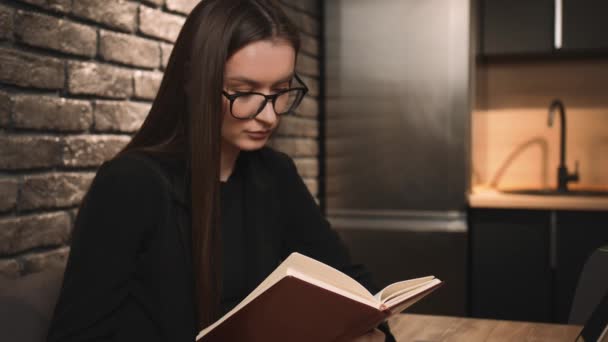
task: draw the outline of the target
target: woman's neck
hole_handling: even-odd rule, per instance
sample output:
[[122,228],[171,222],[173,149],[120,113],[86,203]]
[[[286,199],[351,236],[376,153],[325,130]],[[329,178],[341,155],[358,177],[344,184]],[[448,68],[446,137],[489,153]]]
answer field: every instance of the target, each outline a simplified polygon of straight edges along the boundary
[[224,182],[228,180],[233,171],[235,164],[237,158],[241,150],[232,145],[222,142],[220,160],[221,158],[220,165],[220,181]]

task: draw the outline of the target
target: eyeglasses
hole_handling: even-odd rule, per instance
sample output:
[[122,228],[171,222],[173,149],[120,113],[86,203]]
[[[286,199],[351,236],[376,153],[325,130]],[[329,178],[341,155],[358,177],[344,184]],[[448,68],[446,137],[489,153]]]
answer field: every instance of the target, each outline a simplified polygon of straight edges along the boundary
[[237,119],[245,120],[255,118],[265,107],[268,101],[271,101],[274,110],[277,115],[285,115],[293,112],[295,108],[299,105],[308,90],[307,86],[303,82],[297,74],[294,74],[295,78],[300,84],[300,86],[282,90],[274,94],[267,95],[256,92],[237,92],[230,94],[223,90],[222,93],[230,102],[230,109],[231,115]]

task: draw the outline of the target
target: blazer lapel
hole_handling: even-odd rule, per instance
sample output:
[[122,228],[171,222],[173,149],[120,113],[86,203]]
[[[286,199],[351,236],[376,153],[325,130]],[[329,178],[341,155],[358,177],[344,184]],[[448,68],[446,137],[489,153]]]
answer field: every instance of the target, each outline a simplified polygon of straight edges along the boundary
[[173,180],[174,200],[177,204],[176,208],[177,224],[179,239],[182,245],[185,264],[188,271],[193,269],[192,263],[191,228],[191,221],[190,176],[190,168],[188,164],[184,163],[178,169],[177,176]]

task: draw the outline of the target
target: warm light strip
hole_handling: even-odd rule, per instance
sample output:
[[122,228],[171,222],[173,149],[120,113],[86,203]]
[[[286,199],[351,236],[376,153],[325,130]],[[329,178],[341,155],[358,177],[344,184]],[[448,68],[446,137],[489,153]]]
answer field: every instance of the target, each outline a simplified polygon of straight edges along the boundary
[[555,11],[554,34],[554,45],[555,49],[561,49],[562,45],[562,0],[555,0]]

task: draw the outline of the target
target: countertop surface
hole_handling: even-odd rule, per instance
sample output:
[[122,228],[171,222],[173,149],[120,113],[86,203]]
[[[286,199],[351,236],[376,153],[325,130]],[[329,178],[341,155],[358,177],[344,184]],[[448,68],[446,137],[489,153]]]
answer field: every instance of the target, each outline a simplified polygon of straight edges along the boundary
[[[502,192],[495,189],[484,187],[474,187],[468,197],[469,206],[473,208],[523,209],[554,210],[572,210],[595,211],[608,211],[608,196],[577,196],[567,195],[563,196],[557,195],[533,195],[515,194]],[[590,190],[608,190],[603,187],[595,187]]]

